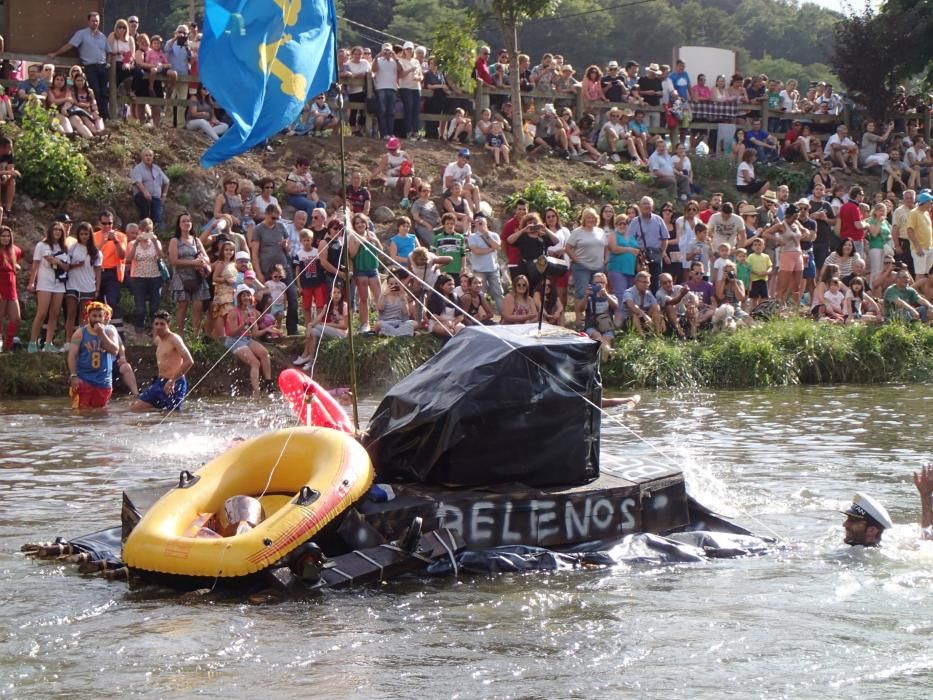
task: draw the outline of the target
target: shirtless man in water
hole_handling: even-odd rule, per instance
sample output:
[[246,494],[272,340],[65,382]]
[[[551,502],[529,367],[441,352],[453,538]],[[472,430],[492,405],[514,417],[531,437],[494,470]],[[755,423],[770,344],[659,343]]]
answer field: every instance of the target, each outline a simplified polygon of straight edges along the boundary
[[177,409],[181,407],[188,389],[185,374],[193,365],[192,356],[179,335],[171,331],[169,326],[170,314],[163,309],[154,314],[152,330],[156,348],[156,356],[159,375],[131,406],[131,410],[140,412],[152,410]]

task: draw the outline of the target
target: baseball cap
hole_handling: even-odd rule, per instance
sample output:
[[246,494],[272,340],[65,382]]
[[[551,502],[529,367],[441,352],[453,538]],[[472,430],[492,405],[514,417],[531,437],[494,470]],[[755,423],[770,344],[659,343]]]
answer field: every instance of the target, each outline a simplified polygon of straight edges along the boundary
[[460,148],[457,153],[458,157],[461,157],[470,158],[471,154],[470,150],[467,148]]
[[618,68],[619,66],[618,62],[614,60],[612,60],[607,64],[607,68],[610,69],[614,68]]
[[72,220],[68,213],[61,213],[56,216],[54,220],[57,222],[68,223],[72,223]]
[[415,48],[413,42],[409,41],[405,41],[402,46],[403,49],[411,49],[413,50]]
[[243,293],[247,293],[253,296],[254,292],[250,287],[244,284],[242,284],[236,287],[235,297],[239,297]]
[[235,261],[239,261],[243,260],[246,261],[250,261],[251,257],[249,253],[244,251],[238,251],[235,255]]
[[922,205],[927,203],[933,201],[933,195],[928,192],[921,192],[917,199],[917,204]]
[[869,520],[883,529],[894,527],[887,510],[875,499],[869,495],[861,493],[856,493],[850,506],[844,511],[840,511],[845,515],[861,519]]
[[394,47],[393,46],[390,42],[387,42],[382,44],[382,50],[390,50]]
[[386,148],[389,150],[393,150],[399,148],[401,144],[400,140],[396,137],[393,136],[388,139],[386,143]]
[[256,279],[256,275],[254,271],[250,270],[247,271],[243,273],[244,279]]

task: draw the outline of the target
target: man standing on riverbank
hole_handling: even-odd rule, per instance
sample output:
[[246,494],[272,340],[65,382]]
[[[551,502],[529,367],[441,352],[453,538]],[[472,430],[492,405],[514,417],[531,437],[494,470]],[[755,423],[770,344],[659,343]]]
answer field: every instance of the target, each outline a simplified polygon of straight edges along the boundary
[[192,356],[180,336],[169,329],[170,315],[167,311],[161,310],[154,314],[152,330],[156,348],[156,357],[159,375],[131,406],[131,410],[139,412],[153,410],[175,410],[181,407],[188,390],[185,374],[193,365]]
[[73,409],[102,408],[106,406],[112,393],[112,374],[113,362],[120,349],[119,337],[113,327],[104,325],[105,305],[99,302],[92,302],[87,309],[87,324],[76,330],[71,339],[67,357],[67,363],[70,374],[70,392]]

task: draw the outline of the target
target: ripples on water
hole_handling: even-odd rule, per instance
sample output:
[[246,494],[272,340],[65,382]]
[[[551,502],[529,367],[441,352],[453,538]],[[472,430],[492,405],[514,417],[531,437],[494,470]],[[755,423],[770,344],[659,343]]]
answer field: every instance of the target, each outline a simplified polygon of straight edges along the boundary
[[[917,498],[909,474],[925,459],[933,433],[925,412],[926,387],[838,387],[650,396],[623,418],[626,427],[604,423],[605,463],[673,461],[684,469],[694,496],[759,532],[776,531],[791,545],[767,557],[684,566],[403,581],[276,606],[190,603],[153,590],[131,591],[123,584],[82,578],[64,567],[24,559],[16,552],[23,541],[84,532],[118,522],[122,488],[157,483],[208,460],[237,435],[247,436],[292,422],[278,403],[205,402],[165,421],[113,411],[109,416],[73,417],[59,401],[6,402],[0,406],[0,605],[0,694],[21,697],[70,696],[93,689],[101,694],[252,697],[263,691],[272,696],[374,697],[874,697],[925,698],[931,695],[933,660],[928,639],[933,631],[933,543],[917,542]],[[838,512],[858,489],[871,492],[886,504],[897,524],[878,551],[844,548]]]

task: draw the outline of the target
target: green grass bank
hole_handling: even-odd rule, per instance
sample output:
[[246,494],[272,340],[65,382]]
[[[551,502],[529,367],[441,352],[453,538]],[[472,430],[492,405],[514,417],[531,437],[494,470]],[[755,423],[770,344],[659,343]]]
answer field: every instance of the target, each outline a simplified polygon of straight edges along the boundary
[[[918,382],[933,381],[933,328],[919,325],[892,324],[876,327],[858,325],[836,326],[797,319],[777,320],[728,334],[708,335],[693,342],[625,335],[618,339],[613,359],[601,366],[604,386],[610,389],[738,388],[773,387],[803,384]],[[356,347],[359,389],[376,393],[387,388],[433,356],[440,344],[431,336],[409,338],[357,338]],[[0,397],[54,396],[67,394],[65,356],[18,353],[0,355]],[[200,342],[191,344],[196,366],[189,376],[190,384],[201,381],[195,396],[223,396],[248,392],[248,376],[242,364],[225,354],[221,344]],[[347,341],[329,340],[322,347],[315,372],[319,381],[329,386],[348,385]],[[128,355],[142,384],[155,374],[153,347],[137,346],[128,348]],[[270,347],[275,373],[291,365],[290,361],[300,350],[300,340],[295,339]]]

